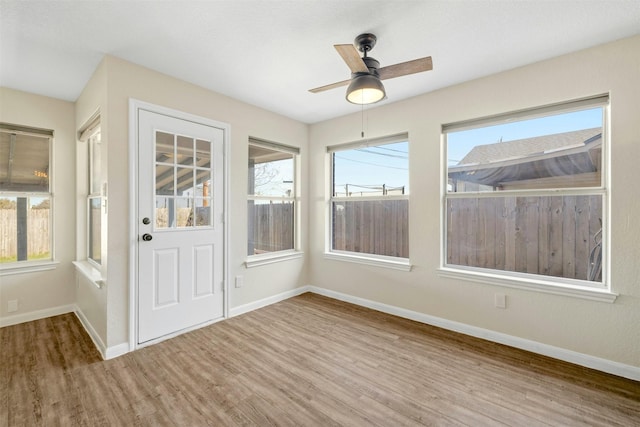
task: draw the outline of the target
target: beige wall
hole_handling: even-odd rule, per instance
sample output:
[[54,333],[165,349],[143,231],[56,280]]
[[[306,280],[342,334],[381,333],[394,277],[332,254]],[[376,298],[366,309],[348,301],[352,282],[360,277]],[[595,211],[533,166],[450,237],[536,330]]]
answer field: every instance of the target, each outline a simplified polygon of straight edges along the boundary
[[[640,136],[640,37],[635,37],[448,88],[404,101],[366,110],[369,137],[409,132],[411,196],[410,207],[410,248],[413,271],[403,272],[324,259],[327,166],[325,146],[360,139],[360,115],[356,114],[308,126],[107,55],[74,106],[70,103],[0,88],[0,120],[55,130],[56,257],[61,263],[55,271],[0,277],[0,320],[6,316],[6,299],[20,299],[20,314],[76,303],[107,348],[128,342],[129,308],[129,142],[128,101],[133,98],[228,123],[231,129],[230,154],[230,277],[244,275],[244,288],[230,287],[230,307],[237,307],[308,284],[458,322],[630,365],[640,367],[640,243],[640,198],[631,183],[639,182]],[[436,274],[440,257],[440,124],[605,93],[611,93],[611,225],[612,288],[621,296],[612,304],[443,278]],[[246,238],[247,138],[251,136],[302,147],[302,247],[306,258],[246,269]],[[108,263],[107,286],[100,290],[80,278],[76,295],[72,259],[84,256],[84,208],[75,209],[79,199],[84,207],[84,169],[75,172],[74,161],[81,165],[87,148],[76,144],[75,132],[97,109],[101,109],[108,162],[109,194]],[[495,292],[507,293],[509,307],[503,311],[492,307]],[[75,216],[79,219],[76,239]]]
[[[75,281],[71,262],[74,258],[75,250],[75,206],[73,189],[75,180],[75,164],[74,107],[73,103],[4,88],[0,88],[0,121],[25,126],[54,130],[54,148],[52,160],[54,204],[54,223],[53,227],[55,259],[59,263],[54,270],[0,276],[0,320],[8,320],[9,318],[43,310],[49,313],[53,313],[75,302]],[[18,311],[7,314],[7,300],[18,300]]]
[[[410,255],[414,270],[408,273],[324,259],[326,192],[326,146],[360,139],[360,114],[311,125],[310,130],[310,257],[310,277],[313,285],[414,311],[633,366],[640,367],[640,223],[640,197],[635,184],[640,181],[640,37],[634,37],[451,87],[367,111],[368,137],[375,137],[408,131],[410,140]],[[441,124],[453,122],[580,98],[610,92],[611,106],[611,280],[613,291],[621,295],[613,304],[445,278],[436,275],[440,259],[441,199]],[[505,310],[493,308],[495,292],[507,293],[509,307]],[[433,73],[438,70],[436,60]]]
[[[104,63],[106,67],[108,105],[106,115],[108,122],[108,134],[106,140],[108,154],[109,198],[108,212],[110,225],[118,224],[109,228],[109,268],[107,280],[107,347],[128,341],[129,285],[129,231],[127,226],[131,212],[129,204],[130,181],[128,152],[129,142],[129,99],[132,98],[230,124],[230,180],[229,221],[230,232],[229,275],[232,283],[230,287],[230,304],[231,308],[303,286],[308,283],[304,258],[286,261],[275,266],[271,265],[246,269],[243,264],[246,258],[247,238],[247,187],[248,137],[252,136],[301,148],[301,155],[304,160],[308,155],[308,129],[306,125],[261,109],[113,57],[106,57]],[[233,287],[233,278],[237,275],[244,275],[244,287],[238,288]],[[301,229],[306,230],[308,226],[304,209]],[[306,245],[306,237],[303,231],[302,250]],[[306,183],[303,179],[303,192]]]
[[[76,274],[77,287],[76,294],[76,305],[84,320],[92,330],[94,338],[104,351],[107,341],[107,295],[109,287],[98,288],[79,271]],[[107,103],[107,95],[106,64],[103,60],[99,65],[76,101],[75,108],[76,129],[79,131],[87,126],[96,113],[101,113],[101,138],[106,141],[108,137],[108,118],[104,114]],[[86,198],[88,191],[88,146],[87,142],[76,141],[76,181],[75,192],[77,222],[76,227],[77,236],[76,241],[76,260],[85,260],[87,252],[87,211]],[[106,276],[108,261],[108,255],[103,241],[102,258],[102,275]],[[103,179],[108,181],[108,175],[103,173]],[[104,155],[102,160],[106,165],[107,159]],[[101,225],[108,230],[108,224]],[[106,171],[106,167],[102,167],[101,171]]]

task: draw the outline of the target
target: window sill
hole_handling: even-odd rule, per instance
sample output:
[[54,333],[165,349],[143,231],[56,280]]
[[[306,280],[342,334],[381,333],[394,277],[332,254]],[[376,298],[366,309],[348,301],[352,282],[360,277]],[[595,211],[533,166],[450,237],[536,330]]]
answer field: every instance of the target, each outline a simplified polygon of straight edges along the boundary
[[27,262],[13,263],[9,264],[0,266],[0,276],[28,273],[50,270],[55,269],[59,263],[58,261]]
[[567,296],[595,301],[613,303],[616,299],[618,295],[606,289],[591,288],[583,286],[565,284],[553,283],[541,280],[539,281],[521,278],[511,277],[495,274],[472,271],[464,271],[460,269],[444,267],[438,269],[438,276],[476,282],[486,284],[495,285],[557,295]]
[[85,260],[83,261],[73,261],[74,266],[75,266],[77,271],[79,272],[94,285],[97,289],[102,289],[106,284],[101,275],[101,272],[94,266],[90,263]]
[[304,252],[293,250],[295,251],[286,251],[257,255],[249,256],[245,262],[245,267],[250,268],[294,259],[302,258],[304,256]]
[[399,270],[407,272],[411,271],[412,267],[408,259],[382,256],[369,256],[346,252],[337,252],[325,252],[324,257],[326,259],[350,262],[355,263],[384,268]]

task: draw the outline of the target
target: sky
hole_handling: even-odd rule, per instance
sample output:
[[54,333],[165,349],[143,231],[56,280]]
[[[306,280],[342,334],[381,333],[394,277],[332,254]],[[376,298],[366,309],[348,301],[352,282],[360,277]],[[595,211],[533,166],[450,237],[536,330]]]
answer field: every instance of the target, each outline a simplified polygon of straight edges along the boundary
[[379,195],[384,184],[387,189],[404,187],[405,194],[409,193],[408,164],[408,142],[400,142],[381,146],[373,146],[335,152],[335,192],[344,195],[346,184],[350,193],[366,195],[366,193]]
[[447,135],[447,155],[448,165],[456,165],[475,146],[495,143],[501,141],[510,141],[527,138],[598,127],[602,127],[602,107],[591,109],[521,121],[517,121],[505,124],[485,127],[464,131],[452,132]]
[[[397,143],[351,149],[335,152],[335,191],[340,196],[344,196],[346,189],[354,195],[380,195],[382,186],[389,188],[404,188],[405,194],[409,194],[408,154],[409,142]],[[447,156],[449,165],[457,164],[474,146],[513,140],[591,128],[602,126],[602,107],[526,120],[516,121],[504,124],[457,132],[450,132],[447,136]],[[288,160],[269,163],[271,177],[268,184],[259,188],[256,194],[275,196],[284,196],[287,190],[292,188],[291,183],[293,179],[293,161]],[[432,142],[439,144],[440,140]]]

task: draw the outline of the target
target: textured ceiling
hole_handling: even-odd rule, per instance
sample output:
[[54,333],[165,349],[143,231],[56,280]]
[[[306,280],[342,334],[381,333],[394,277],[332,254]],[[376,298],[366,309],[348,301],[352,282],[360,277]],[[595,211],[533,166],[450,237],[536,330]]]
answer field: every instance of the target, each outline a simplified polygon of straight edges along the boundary
[[371,54],[384,66],[429,55],[433,57],[434,71],[384,81],[388,96],[383,105],[450,85],[640,33],[640,0],[536,0],[380,1],[326,0],[144,1],[0,1],[0,85],[47,96],[74,101],[105,54],[110,54],[303,122],[312,123],[358,111],[360,107],[347,103],[343,87],[319,94],[309,94],[308,89],[349,78],[349,70],[333,48],[333,44],[351,42],[359,33],[372,32],[378,36],[378,43]]

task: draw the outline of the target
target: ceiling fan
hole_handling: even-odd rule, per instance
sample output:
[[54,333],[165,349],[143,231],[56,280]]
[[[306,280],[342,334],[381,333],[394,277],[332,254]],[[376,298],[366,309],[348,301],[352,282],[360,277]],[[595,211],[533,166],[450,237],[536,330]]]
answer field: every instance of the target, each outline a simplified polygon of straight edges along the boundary
[[[308,90],[312,93],[316,93],[348,85],[346,98],[349,102],[357,104],[368,104],[377,102],[387,97],[381,80],[393,78],[432,70],[432,57],[425,57],[380,68],[380,63],[375,59],[367,55],[376,44],[377,38],[374,34],[366,33],[360,35],[355,38],[354,44],[339,44],[334,46],[352,72],[351,79],[338,82]],[[362,59],[357,50],[364,53]]]

